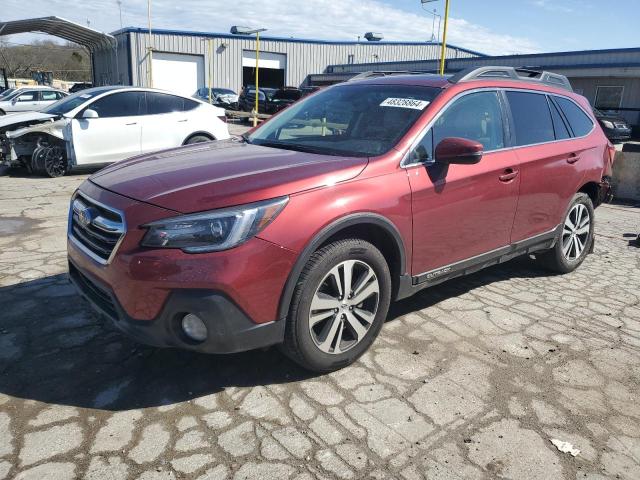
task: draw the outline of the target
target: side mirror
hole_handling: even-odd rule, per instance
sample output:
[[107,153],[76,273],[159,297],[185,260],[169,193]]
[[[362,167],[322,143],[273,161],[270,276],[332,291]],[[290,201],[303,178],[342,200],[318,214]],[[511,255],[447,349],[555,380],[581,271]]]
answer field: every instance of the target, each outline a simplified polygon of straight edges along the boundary
[[435,162],[439,163],[456,164],[476,164],[481,160],[483,153],[483,144],[469,139],[453,137],[447,137],[440,141],[436,147],[435,152]]
[[99,117],[98,113],[94,110],[90,109],[87,109],[83,112],[82,117],[82,118],[87,119],[92,119],[99,118]]
[[11,102],[12,105],[15,105],[17,103],[18,99],[18,97],[14,98]]

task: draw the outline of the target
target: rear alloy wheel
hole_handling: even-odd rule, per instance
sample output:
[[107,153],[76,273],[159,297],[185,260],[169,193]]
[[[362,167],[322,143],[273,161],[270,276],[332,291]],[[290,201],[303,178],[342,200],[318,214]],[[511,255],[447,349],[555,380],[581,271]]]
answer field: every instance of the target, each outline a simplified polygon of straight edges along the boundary
[[44,171],[49,177],[54,178],[64,176],[68,171],[68,164],[65,150],[59,146],[54,146],[47,149],[44,159]]
[[185,142],[185,145],[195,144],[198,143],[202,143],[212,141],[209,137],[202,135],[195,135],[191,137]]
[[562,226],[562,230],[556,240],[554,247],[547,251],[536,255],[536,257],[543,266],[558,273],[567,273],[576,269],[584,260],[592,247],[594,230],[594,208],[590,197],[584,193],[576,193],[568,209]]
[[388,311],[391,294],[391,280],[388,266],[382,253],[371,243],[358,239],[346,239],[329,244],[314,253],[301,273],[292,301],[287,321],[283,351],[292,359],[309,370],[320,372],[336,370],[352,363],[369,348],[381,329]]

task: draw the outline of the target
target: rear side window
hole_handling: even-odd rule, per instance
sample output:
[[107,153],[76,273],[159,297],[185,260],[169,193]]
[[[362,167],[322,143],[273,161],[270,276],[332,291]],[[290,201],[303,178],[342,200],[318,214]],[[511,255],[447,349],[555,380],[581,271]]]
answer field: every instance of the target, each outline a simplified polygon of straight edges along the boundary
[[549,97],[549,105],[551,112],[555,134],[556,140],[561,140],[566,139],[572,137],[558,109],[552,100]]
[[184,99],[181,97],[166,94],[147,92],[147,111],[149,115],[158,114],[165,114],[167,113],[184,111]]
[[586,135],[592,130],[593,124],[591,120],[584,111],[573,102],[565,98],[559,97],[554,98],[568,120],[572,130],[573,130],[574,136],[579,137]]
[[87,107],[97,112],[99,118],[123,117],[140,115],[142,111],[144,97],[144,93],[138,92],[124,92],[108,95],[97,100]]
[[504,134],[501,110],[496,91],[488,91],[468,94],[456,100],[436,121],[433,126],[433,145],[437,146],[442,139],[449,137],[458,137],[473,140],[482,144],[485,151],[489,151],[504,148]]
[[523,92],[507,91],[506,93],[511,110],[515,129],[516,145],[520,146],[548,142],[555,140],[554,128],[548,103],[545,94]]

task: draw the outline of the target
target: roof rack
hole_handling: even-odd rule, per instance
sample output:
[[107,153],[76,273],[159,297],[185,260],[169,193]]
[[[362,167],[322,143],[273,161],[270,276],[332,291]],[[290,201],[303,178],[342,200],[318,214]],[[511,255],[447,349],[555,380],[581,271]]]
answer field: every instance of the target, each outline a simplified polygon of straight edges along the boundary
[[368,78],[372,78],[389,76],[398,75],[415,75],[419,74],[423,75],[427,74],[426,72],[414,71],[366,71],[358,74],[346,81],[351,81],[360,80]]
[[573,91],[572,87],[567,77],[563,75],[546,71],[541,71],[525,68],[518,68],[502,66],[486,66],[484,67],[473,67],[460,71],[448,79],[452,83],[456,83],[468,81],[495,78],[502,78],[553,86]]

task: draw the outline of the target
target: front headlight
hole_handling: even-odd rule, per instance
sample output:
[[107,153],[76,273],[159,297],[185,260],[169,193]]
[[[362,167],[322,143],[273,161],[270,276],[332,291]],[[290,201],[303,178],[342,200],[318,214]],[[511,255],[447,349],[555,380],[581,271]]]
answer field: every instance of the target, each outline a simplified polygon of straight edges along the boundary
[[154,248],[169,248],[180,249],[188,253],[199,253],[226,250],[239,245],[260,232],[280,213],[288,201],[288,196],[240,206],[181,216],[152,222],[142,226],[149,229],[141,242],[142,246]]
[[606,120],[602,120],[603,125],[607,128],[612,129],[614,128],[614,124],[610,121]]

